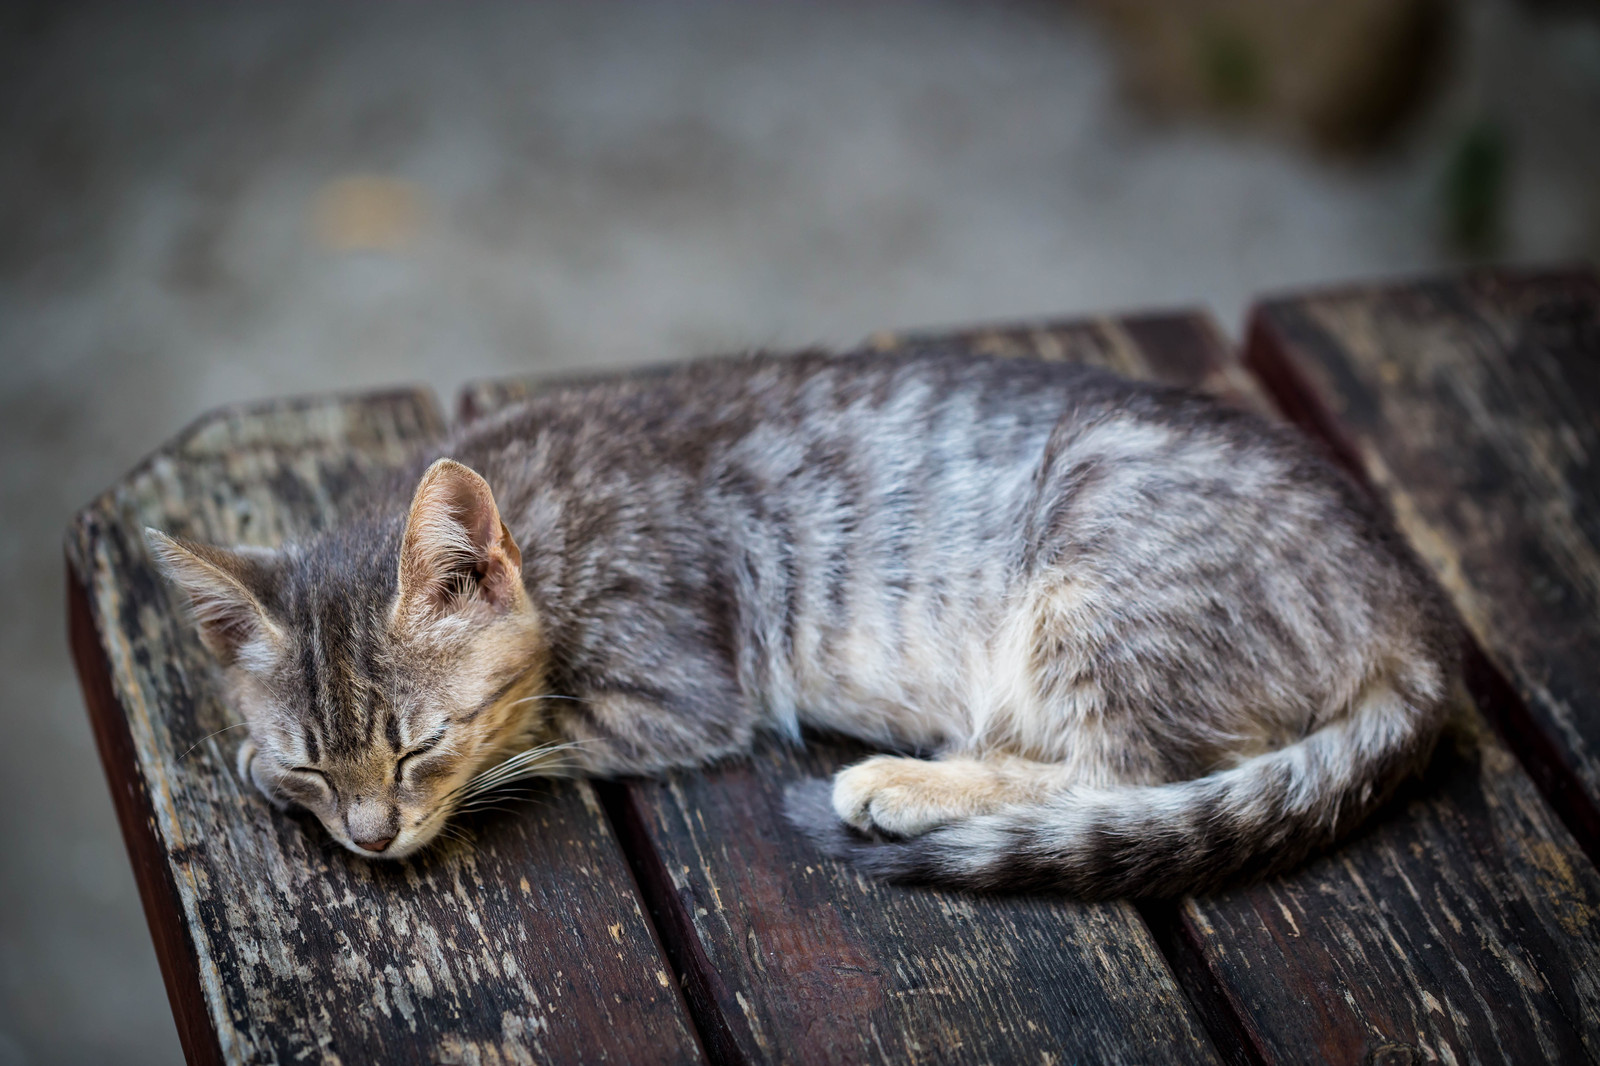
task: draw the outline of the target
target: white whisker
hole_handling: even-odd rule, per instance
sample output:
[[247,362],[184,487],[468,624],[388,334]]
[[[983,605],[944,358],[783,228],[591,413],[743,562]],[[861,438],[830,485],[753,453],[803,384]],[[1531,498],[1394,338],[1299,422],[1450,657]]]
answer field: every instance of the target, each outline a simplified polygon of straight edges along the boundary
[[468,808],[463,808],[474,812],[479,811],[494,811],[504,813],[510,815],[514,815],[518,812],[511,808],[497,804],[484,804]]
[[540,694],[517,699],[508,705],[513,707],[538,700],[554,699],[557,700],[566,700],[574,702],[587,702],[581,698],[563,695],[551,694]]
[[243,727],[249,724],[241,722],[225,726],[208,734],[193,744],[180,755],[178,757],[176,761],[180,762],[197,748],[206,741],[224,732],[234,729]]
[[569,761],[552,758],[559,753],[582,746],[590,741],[574,741],[561,744],[548,745],[530,749],[512,756],[469,780],[461,790],[461,799],[469,799],[523,778],[547,773],[549,769],[567,770],[573,768]]

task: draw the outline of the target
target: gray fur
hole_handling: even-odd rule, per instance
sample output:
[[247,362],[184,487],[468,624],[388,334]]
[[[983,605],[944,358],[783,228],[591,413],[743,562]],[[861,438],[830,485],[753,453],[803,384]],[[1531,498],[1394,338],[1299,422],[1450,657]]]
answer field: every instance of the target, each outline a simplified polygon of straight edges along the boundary
[[[562,700],[532,700],[515,724],[519,744],[571,743],[568,766],[592,774],[655,772],[746,750],[760,729],[795,736],[803,723],[940,756],[939,766],[878,759],[841,773],[827,805],[813,788],[791,796],[790,815],[828,849],[877,874],[987,888],[1057,885],[1085,897],[1184,891],[1287,863],[1350,829],[1426,758],[1440,727],[1454,644],[1446,610],[1422,570],[1370,500],[1293,432],[1202,397],[1068,364],[982,358],[932,347],[890,355],[755,357],[699,362],[644,377],[556,389],[460,431],[440,452],[483,474],[520,553],[521,585],[540,634],[539,689]],[[282,556],[272,574],[250,578],[302,663],[278,713],[301,716],[322,744],[373,742],[389,712],[410,738],[428,684],[445,684],[450,667],[384,646],[410,485],[380,491],[370,516]],[[472,603],[471,566],[463,571],[460,604]],[[480,761],[507,748],[478,745]]]

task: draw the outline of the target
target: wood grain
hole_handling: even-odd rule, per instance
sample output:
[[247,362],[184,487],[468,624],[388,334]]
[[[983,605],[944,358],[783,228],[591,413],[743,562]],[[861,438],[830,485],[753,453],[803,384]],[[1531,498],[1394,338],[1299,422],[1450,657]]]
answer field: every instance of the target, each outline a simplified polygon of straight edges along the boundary
[[1434,569],[1495,672],[1512,682],[1517,699],[1495,700],[1491,675],[1476,680],[1505,734],[1592,857],[1600,855],[1600,279],[1591,271],[1551,274],[1501,271],[1382,289],[1358,288],[1268,302],[1255,314],[1249,357],[1299,417],[1330,438],[1387,500],[1402,527]]
[[865,1060],[912,1063],[1059,1062],[1213,1062],[1217,1057],[1134,907],[1126,904],[1085,904],[1049,897],[982,898],[950,892],[882,885],[818,855],[782,818],[782,789],[790,781],[829,774],[867,754],[855,744],[811,736],[804,752],[769,743],[748,761],[659,781],[629,782],[628,789],[657,862],[666,891],[652,899],[664,928],[676,925],[692,935],[698,970],[692,993],[719,1018],[740,1061],[848,1064]]
[[355,399],[310,399],[225,411],[201,420],[79,515],[67,538],[74,647],[94,724],[185,1046],[191,1062],[468,1063],[700,1061],[703,1054],[592,787],[556,783],[511,813],[462,824],[464,837],[404,863],[367,864],[332,844],[312,819],[280,815],[240,785],[231,768],[237,733],[218,695],[215,672],[175,597],[152,569],[140,531],[146,524],[211,542],[273,544],[309,533],[337,519],[358,491],[444,429],[430,395],[407,391]]
[[[1461,705],[1455,728],[1424,782],[1406,792],[1365,834],[1292,876],[1182,906],[1183,937],[1224,990],[1262,1060],[1275,1062],[1388,1060],[1469,1062],[1584,1061],[1600,1057],[1600,880],[1583,850],[1474,706]],[[1472,297],[1443,283],[1407,289],[1372,288],[1265,305],[1255,319],[1248,361],[1289,415],[1320,434],[1338,456],[1367,477],[1393,506],[1402,528],[1462,605],[1460,574],[1443,542],[1401,493],[1374,442],[1387,436],[1454,442],[1428,472],[1436,481],[1419,490],[1453,511],[1475,511],[1485,504],[1472,480],[1448,473],[1473,469],[1480,451],[1461,440],[1464,407],[1444,413],[1401,402],[1410,361],[1445,367],[1462,357],[1499,364],[1501,377],[1514,377],[1527,356],[1513,330],[1465,328],[1456,319]],[[1444,371],[1435,388],[1459,395],[1471,389],[1470,378]],[[1364,365],[1372,375],[1363,399],[1346,403],[1346,393]],[[1506,553],[1499,565],[1537,582],[1522,557]],[[1346,437],[1335,427],[1359,410],[1358,433]],[[1315,387],[1300,375],[1301,358],[1315,359]],[[1500,713],[1479,684],[1474,694],[1497,719]]]

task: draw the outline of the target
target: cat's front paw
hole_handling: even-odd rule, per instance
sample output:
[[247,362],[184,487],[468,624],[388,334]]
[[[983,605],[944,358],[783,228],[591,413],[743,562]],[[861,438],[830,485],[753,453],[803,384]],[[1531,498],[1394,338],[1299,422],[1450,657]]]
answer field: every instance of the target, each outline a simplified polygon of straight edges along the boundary
[[899,837],[918,836],[963,817],[967,813],[958,790],[953,791],[944,766],[919,759],[891,756],[877,756],[838,772],[834,778],[832,800],[834,812],[842,821],[860,831]]

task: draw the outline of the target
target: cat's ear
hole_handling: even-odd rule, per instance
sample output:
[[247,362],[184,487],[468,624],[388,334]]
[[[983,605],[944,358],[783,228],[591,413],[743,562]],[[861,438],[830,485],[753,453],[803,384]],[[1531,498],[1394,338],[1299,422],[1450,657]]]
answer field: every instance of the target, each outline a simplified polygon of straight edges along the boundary
[[501,611],[510,609],[521,597],[521,554],[499,514],[490,486],[477,472],[454,460],[440,459],[430,466],[419,483],[409,511],[399,561],[398,611],[431,615],[453,613],[483,602]]
[[270,650],[281,646],[282,632],[272,620],[251,587],[259,587],[277,558],[276,553],[260,548],[225,549],[174,538],[158,530],[147,528],[144,535],[153,557],[164,574],[186,594],[203,642],[223,665],[234,665],[248,649]]

